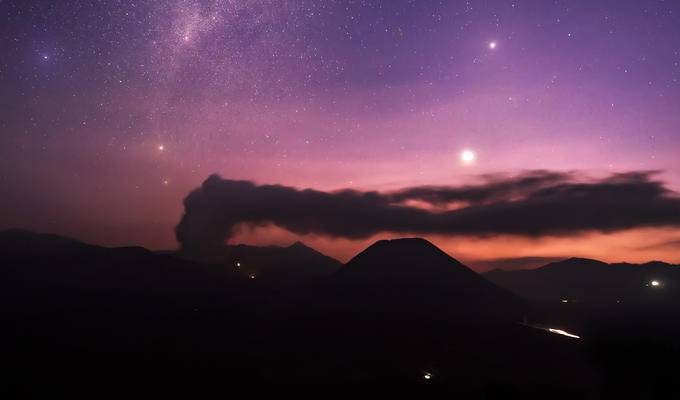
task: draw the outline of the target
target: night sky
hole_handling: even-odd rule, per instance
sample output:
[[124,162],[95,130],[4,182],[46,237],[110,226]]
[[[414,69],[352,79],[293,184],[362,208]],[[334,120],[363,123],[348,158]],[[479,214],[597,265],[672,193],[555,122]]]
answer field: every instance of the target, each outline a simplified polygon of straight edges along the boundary
[[[680,3],[672,1],[429,1],[423,0],[357,1],[232,0],[196,1],[1,1],[0,13],[0,228],[19,227],[62,234],[104,245],[141,245],[156,249],[178,247],[173,230],[183,213],[182,199],[214,172],[224,178],[327,191],[341,189],[392,191],[422,185],[460,185],[479,182],[481,176],[517,176],[532,170],[571,172],[594,179],[616,173],[653,170],[670,191],[680,191]],[[634,226],[607,232],[588,231],[564,235],[429,235],[430,239],[456,257],[484,269],[492,259],[586,256],[611,261],[680,261],[680,226]],[[231,243],[288,244],[298,239],[343,261],[377,238],[403,235],[389,232],[359,238],[294,234],[279,227],[242,228]]]

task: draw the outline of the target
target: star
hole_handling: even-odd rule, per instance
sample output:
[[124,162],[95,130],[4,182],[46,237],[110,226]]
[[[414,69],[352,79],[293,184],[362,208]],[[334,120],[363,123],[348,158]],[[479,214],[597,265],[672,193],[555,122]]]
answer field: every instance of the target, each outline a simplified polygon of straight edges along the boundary
[[461,161],[465,164],[470,164],[474,162],[476,158],[476,154],[471,150],[464,150],[461,154],[460,159],[461,157]]
[[493,49],[492,50],[496,48],[497,46],[497,42],[493,41],[490,41],[488,45],[489,49]]
[[158,148],[159,151],[164,151],[164,145],[159,145]]

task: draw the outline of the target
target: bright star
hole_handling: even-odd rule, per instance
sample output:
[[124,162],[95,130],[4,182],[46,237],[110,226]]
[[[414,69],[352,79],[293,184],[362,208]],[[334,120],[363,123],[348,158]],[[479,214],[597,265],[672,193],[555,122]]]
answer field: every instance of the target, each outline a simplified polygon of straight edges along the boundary
[[163,151],[164,150],[164,146],[163,145],[159,145],[158,148],[159,151]]
[[471,150],[464,150],[461,154],[461,159],[464,164],[470,164],[475,161],[476,157],[475,153]]
[[495,49],[497,45],[498,44],[494,41],[490,42],[489,41],[488,47],[491,49]]

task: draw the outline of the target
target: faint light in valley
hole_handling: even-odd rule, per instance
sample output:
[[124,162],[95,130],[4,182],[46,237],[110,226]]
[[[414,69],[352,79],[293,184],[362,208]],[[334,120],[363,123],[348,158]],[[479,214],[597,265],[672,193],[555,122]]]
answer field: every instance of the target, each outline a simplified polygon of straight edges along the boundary
[[548,330],[549,332],[565,336],[573,338],[580,339],[580,336],[572,334],[563,330],[559,329],[557,329],[549,328]]

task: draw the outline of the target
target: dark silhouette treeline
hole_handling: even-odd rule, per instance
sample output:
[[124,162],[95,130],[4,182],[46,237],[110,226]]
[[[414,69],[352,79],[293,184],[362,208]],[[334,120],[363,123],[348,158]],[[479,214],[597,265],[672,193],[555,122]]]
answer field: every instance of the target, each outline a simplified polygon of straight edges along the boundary
[[[640,273],[640,280],[658,280],[663,287],[646,287],[623,304],[585,295],[591,285],[572,285],[583,292],[567,293],[576,301],[563,304],[560,291],[554,285],[545,291],[558,297],[527,294],[516,281],[495,279],[503,273],[479,275],[423,239],[380,240],[343,265],[298,242],[290,247],[214,246],[205,251],[153,252],[140,248],[104,248],[57,236],[12,230],[0,232],[0,277],[3,326],[0,343],[7,385],[28,391],[38,388],[65,388],[78,386],[131,388],[141,386],[169,390],[195,388],[218,391],[232,390],[235,386],[271,384],[382,384],[385,390],[410,384],[439,386],[468,398],[616,398],[625,397],[660,398],[674,389],[672,370],[678,355],[677,295],[677,266],[663,265],[638,266],[606,265],[570,259],[532,272],[536,274],[561,274],[554,282],[596,281],[592,289],[602,293],[601,268],[607,268],[611,278],[632,279],[637,267],[652,274]],[[579,335],[578,339],[548,332],[551,327]]]

